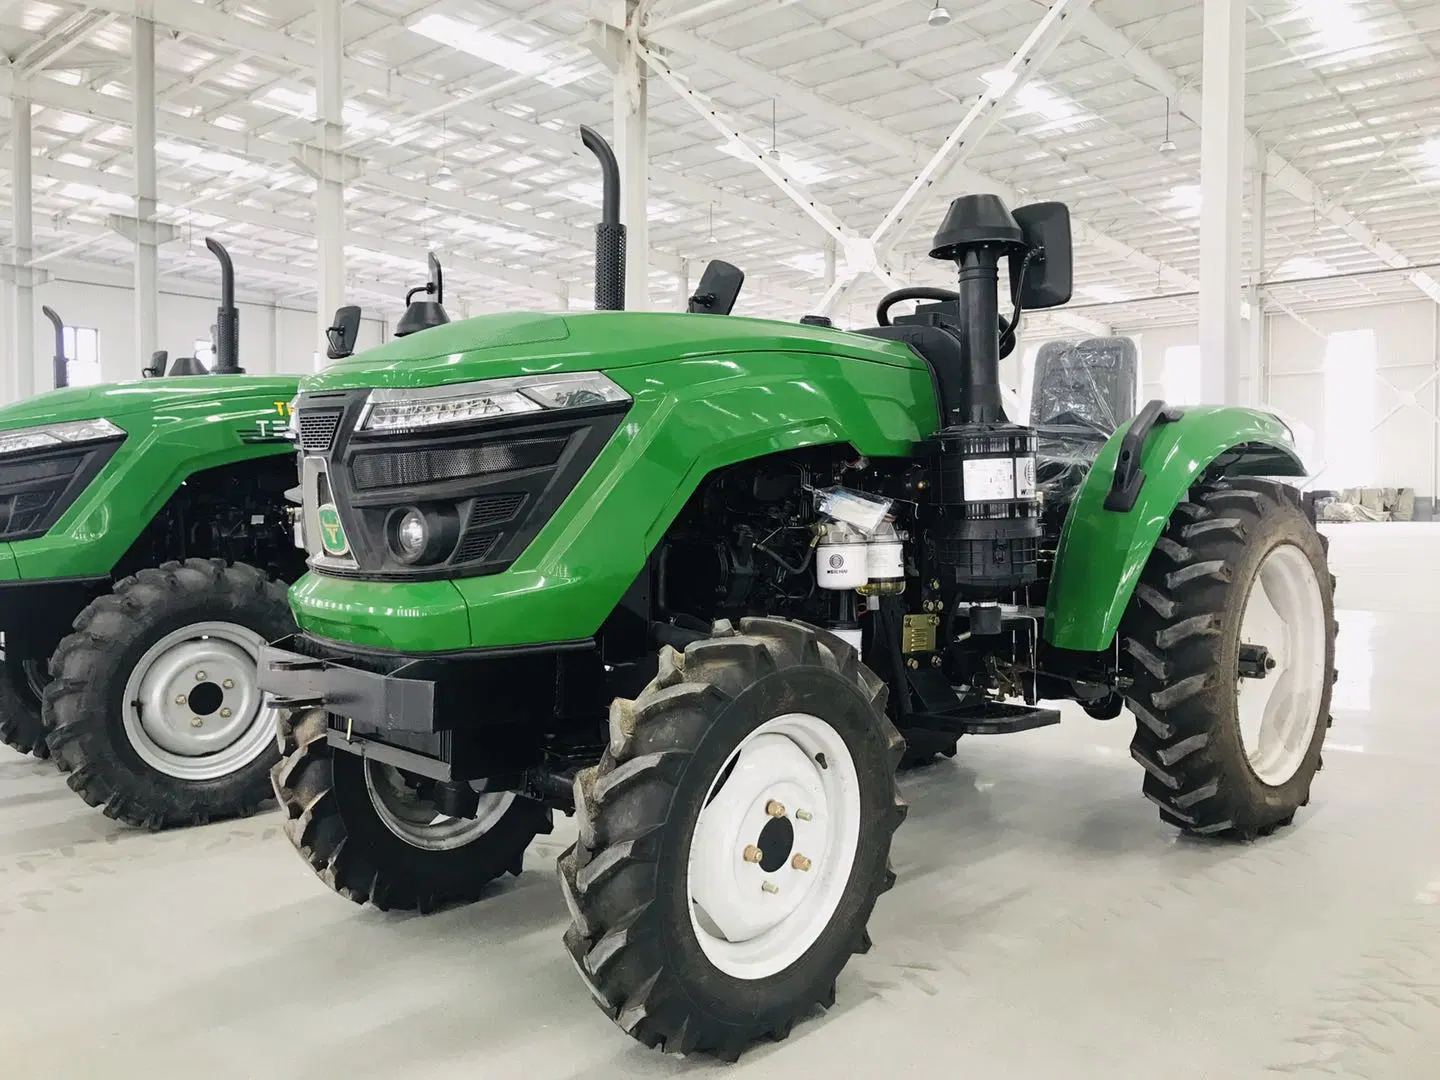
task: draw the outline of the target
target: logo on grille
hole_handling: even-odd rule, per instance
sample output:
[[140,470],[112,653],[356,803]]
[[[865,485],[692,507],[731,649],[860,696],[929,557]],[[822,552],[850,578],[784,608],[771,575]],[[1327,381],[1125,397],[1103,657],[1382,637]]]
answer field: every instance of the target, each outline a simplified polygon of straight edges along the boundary
[[333,556],[343,556],[349,553],[349,548],[338,511],[334,503],[325,503],[318,507],[317,515],[321,531],[321,543],[326,553]]

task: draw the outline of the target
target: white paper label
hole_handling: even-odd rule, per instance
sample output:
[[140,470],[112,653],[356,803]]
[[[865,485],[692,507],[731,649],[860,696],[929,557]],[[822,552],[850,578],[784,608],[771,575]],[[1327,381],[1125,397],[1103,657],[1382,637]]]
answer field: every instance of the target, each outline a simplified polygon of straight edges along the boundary
[[1014,461],[1009,458],[968,459],[962,462],[962,479],[965,499],[969,502],[1006,500],[1015,499],[1015,474]]
[[1036,489],[1036,462],[1034,457],[1016,458],[1016,498],[1030,498],[1034,496]]

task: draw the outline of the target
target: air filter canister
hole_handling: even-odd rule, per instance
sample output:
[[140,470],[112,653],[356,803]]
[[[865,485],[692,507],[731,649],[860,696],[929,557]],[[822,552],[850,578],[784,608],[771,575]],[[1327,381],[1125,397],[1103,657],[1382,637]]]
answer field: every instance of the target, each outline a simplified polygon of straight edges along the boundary
[[944,513],[936,528],[936,552],[942,574],[951,586],[972,589],[975,595],[989,595],[1033,582],[1037,579],[1040,534],[1039,508],[1035,480],[1036,437],[1032,429],[1001,422],[959,425],[943,429],[938,435],[938,483],[934,494]]

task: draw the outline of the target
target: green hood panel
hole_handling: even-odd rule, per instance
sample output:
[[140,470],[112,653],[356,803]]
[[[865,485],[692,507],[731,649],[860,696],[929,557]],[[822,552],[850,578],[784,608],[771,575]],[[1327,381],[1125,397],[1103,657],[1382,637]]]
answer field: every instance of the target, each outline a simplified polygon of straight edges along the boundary
[[266,376],[229,375],[162,378],[52,390],[0,408],[0,431],[65,421],[104,418],[114,420],[137,413],[164,414],[175,410],[232,409],[238,397],[269,399],[273,413],[275,401],[284,406],[295,394],[299,376]]
[[[298,376],[235,376],[178,377],[52,391],[0,409],[0,430],[10,430],[69,420],[108,418],[125,430],[127,437],[102,470],[44,537],[0,544],[0,581],[106,576],[187,477],[202,470],[262,457],[295,454],[294,445],[282,436],[288,420],[288,404],[297,392]],[[5,459],[0,456],[0,483],[5,476]]]
[[906,345],[826,328],[755,319],[661,312],[597,312],[550,314],[521,312],[485,315],[409,335],[337,363],[304,381],[306,393],[371,387],[420,388],[448,383],[539,373],[619,369],[704,356],[766,352],[813,353],[867,360],[923,372],[928,369]]

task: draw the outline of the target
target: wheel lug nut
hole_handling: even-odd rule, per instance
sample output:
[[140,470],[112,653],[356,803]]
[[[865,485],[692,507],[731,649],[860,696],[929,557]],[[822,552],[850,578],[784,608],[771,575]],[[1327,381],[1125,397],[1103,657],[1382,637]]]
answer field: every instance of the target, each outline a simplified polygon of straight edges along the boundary
[[785,808],[782,803],[772,799],[767,802],[765,809],[767,815],[773,818],[780,818],[784,817],[786,813]]
[[234,686],[234,681],[231,679],[225,679],[222,684],[224,689],[232,689]]
[[203,720],[198,717],[192,717],[191,724],[192,728],[201,728],[203,725]]
[[795,811],[794,817],[798,820],[804,822],[812,821],[812,815],[809,811],[801,809]]
[[778,886],[769,881],[763,881],[761,885],[761,890],[769,894],[777,894],[779,890]]
[[232,714],[232,710],[227,707],[220,710],[220,716],[223,718],[230,718]]
[[196,681],[204,681],[208,678],[206,672],[202,671],[197,671],[195,675]]
[[802,854],[796,853],[791,860],[791,865],[796,871],[807,872],[811,869],[812,863],[810,859]]
[[763,851],[754,844],[746,846],[743,852],[743,857],[746,862],[753,863],[759,863],[763,857]]
[[175,699],[175,703],[178,705],[185,705],[187,702],[187,696],[183,694],[178,694]]

